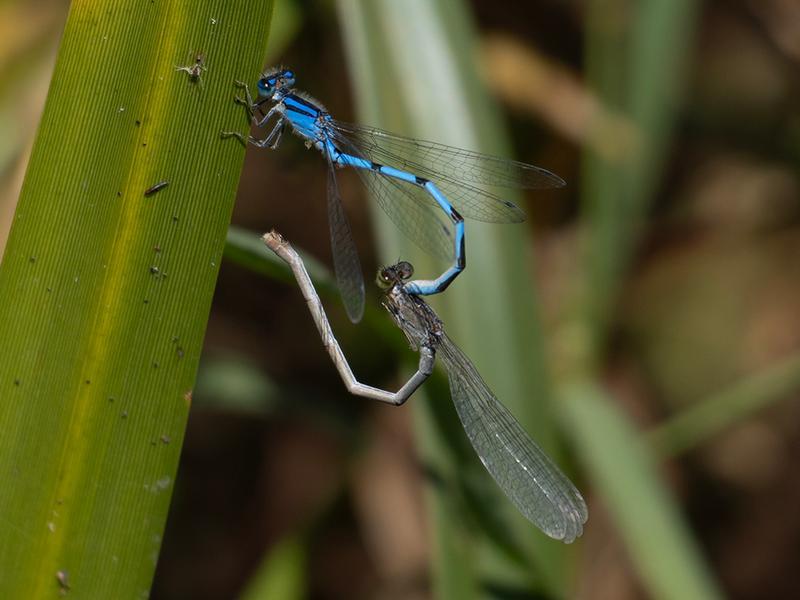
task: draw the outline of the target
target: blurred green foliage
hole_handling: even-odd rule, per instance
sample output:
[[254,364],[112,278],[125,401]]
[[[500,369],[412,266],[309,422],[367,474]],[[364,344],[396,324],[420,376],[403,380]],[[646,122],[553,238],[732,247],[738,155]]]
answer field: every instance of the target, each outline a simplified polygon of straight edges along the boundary
[[[798,23],[778,2],[704,3],[665,0],[505,3],[453,0],[314,3],[278,0],[267,63],[285,62],[299,72],[298,86],[318,96],[338,118],[353,118],[398,132],[511,157],[509,136],[517,158],[550,168],[569,181],[566,191],[532,197],[528,226],[467,225],[467,271],[434,303],[453,338],[466,350],[497,394],[588,494],[591,516],[583,539],[569,549],[545,538],[517,516],[476,461],[452,412],[444,379],[434,377],[411,402],[419,466],[403,438],[407,413],[353,401],[342,391],[296,291],[256,280],[292,282],[282,263],[273,262],[255,233],[232,227],[197,391],[198,399],[155,597],[218,597],[249,578],[241,597],[423,595],[432,589],[435,597],[720,597],[792,597],[792,541],[799,534],[789,515],[800,496],[787,474],[797,442],[795,398],[800,377],[797,306],[800,294],[792,258],[800,250],[797,163],[800,151],[796,85]],[[324,217],[324,167],[289,138],[278,153],[252,153],[242,181],[236,220],[257,233],[275,226],[301,247],[354,367],[362,379],[392,387],[402,379],[395,366],[413,358],[371,294],[363,324],[351,329],[342,316],[329,272]],[[369,204],[347,206],[366,266],[372,240],[386,263],[408,257],[422,274],[440,271]],[[38,50],[9,43],[25,61],[6,71],[0,111],[7,122],[18,123],[15,83],[43,56],[57,17],[25,39],[39,40]],[[425,483],[428,539],[420,534],[402,493],[421,481]],[[0,149],[10,190],[23,136]],[[343,171],[340,182],[347,203],[360,193]],[[257,76],[237,64],[237,79]],[[502,118],[496,101],[514,109]]]

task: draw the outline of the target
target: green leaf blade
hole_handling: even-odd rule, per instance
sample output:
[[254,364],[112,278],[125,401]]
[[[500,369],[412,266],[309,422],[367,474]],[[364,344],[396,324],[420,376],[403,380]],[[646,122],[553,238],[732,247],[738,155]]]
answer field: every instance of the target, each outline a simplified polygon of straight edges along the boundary
[[718,599],[722,595],[672,497],[658,479],[656,461],[646,443],[614,406],[612,400],[593,384],[577,382],[564,386],[561,407],[576,448],[614,520],[634,565],[652,597],[667,599]]
[[[184,5],[131,2],[82,2],[72,6],[50,92],[0,272],[0,432],[0,475],[5,481],[0,501],[0,597],[50,598],[68,586],[72,598],[146,597],[152,580],[173,485],[203,337],[244,152],[237,142],[220,140],[219,130],[247,127],[242,109],[233,104],[233,79],[258,69],[266,39],[272,3],[238,7],[216,0]],[[197,82],[175,69],[202,52],[208,69]],[[162,180],[169,184],[150,196],[143,192]]]

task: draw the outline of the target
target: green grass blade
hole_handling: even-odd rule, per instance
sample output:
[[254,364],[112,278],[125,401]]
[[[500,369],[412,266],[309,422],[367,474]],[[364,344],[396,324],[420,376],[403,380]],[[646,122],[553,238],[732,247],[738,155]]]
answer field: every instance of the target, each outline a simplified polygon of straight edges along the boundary
[[591,385],[571,384],[563,389],[562,410],[570,432],[574,435],[574,443],[625,542],[630,557],[651,596],[655,598],[682,600],[688,598],[696,600],[722,598],[690,533],[669,493],[658,479],[658,467],[649,447],[614,407],[613,401]]
[[[232,103],[233,80],[259,69],[266,41],[272,2],[234,3],[218,0],[181,3],[97,0],[73,3],[38,136],[0,270],[0,472],[0,598],[51,598],[68,586],[71,598],[135,598],[148,594],[160,546],[208,314],[244,154],[241,144],[219,138],[220,129],[247,129],[242,109]],[[203,52],[207,69],[196,83],[174,67],[190,63]],[[169,186],[146,198],[143,191],[163,179]]]
[[306,582],[307,577],[306,568],[306,549],[304,539],[300,536],[293,536],[281,541],[272,548],[249,582],[245,590],[238,600],[300,600],[307,597]]
[[608,108],[619,112],[619,130],[607,132],[603,153],[586,152],[583,167],[583,208],[586,224],[586,279],[583,283],[582,316],[589,344],[590,361],[601,349],[621,281],[631,259],[641,221],[653,197],[655,186],[660,182],[682,88],[684,64],[692,45],[699,4],[691,0],[647,0],[642,2],[593,0],[588,7],[586,57],[588,82]]
[[699,6],[689,0],[648,0],[637,3],[622,0],[612,4],[595,0],[588,5],[586,57],[589,84],[608,108],[616,113],[616,131],[608,132],[605,145],[585,154],[583,167],[584,267],[580,289],[578,321],[565,328],[571,342],[572,363],[565,367],[559,389],[570,434],[622,536],[646,588],[656,598],[715,598],[721,596],[675,503],[656,476],[658,468],[647,447],[624,417],[613,408],[613,401],[591,385],[579,383],[585,375],[591,377],[600,362],[621,284],[635,248],[637,233],[661,177],[676,113],[684,63],[691,45]]
[[[476,41],[467,7],[459,0],[360,3],[349,0],[339,0],[339,10],[363,122],[421,138],[507,155],[503,125],[497,110],[477,78],[474,56]],[[470,221],[467,226],[468,268],[445,294],[432,300],[442,315],[453,338],[464,348],[502,401],[507,404],[523,424],[545,447],[552,448],[553,434],[547,408],[549,389],[531,280],[522,274],[531,272],[524,227],[486,225]],[[506,531],[490,536],[514,539],[526,547],[527,560],[518,583],[525,590],[542,583],[553,594],[564,593],[565,549],[545,538],[512,510],[502,516]],[[464,435],[452,410],[435,428],[417,427],[432,434],[420,436],[426,463],[432,463],[457,478],[478,467],[473,455],[464,463],[465,454],[447,455],[448,449],[434,439]],[[419,273],[434,274],[441,268],[413,247],[382,214],[375,213],[375,224],[384,259],[409,258]],[[504,552],[474,552],[480,562],[480,569],[464,560],[449,560],[440,552],[435,574],[438,582],[457,580],[464,571],[486,571],[489,577],[512,578]],[[457,538],[465,536],[464,514],[437,508],[448,501],[433,497],[435,517],[455,520],[452,524],[432,526]],[[483,480],[486,498],[496,494],[490,505],[503,514],[508,506],[488,476]],[[450,541],[438,540],[439,548],[453,547]],[[443,405],[446,395],[428,400]]]
[[678,413],[650,433],[650,440],[661,455],[674,455],[683,452],[712,437],[725,429],[750,417],[757,411],[768,405],[785,399],[800,390],[800,355],[795,354],[755,375],[751,376],[712,396]]
[[[232,225],[228,230],[224,256],[228,260],[252,271],[286,283],[294,284],[296,280],[291,270],[284,261],[267,249],[260,235],[254,233]],[[333,275],[318,260],[304,252],[299,252],[307,270],[319,292],[325,296],[333,296],[338,294]]]

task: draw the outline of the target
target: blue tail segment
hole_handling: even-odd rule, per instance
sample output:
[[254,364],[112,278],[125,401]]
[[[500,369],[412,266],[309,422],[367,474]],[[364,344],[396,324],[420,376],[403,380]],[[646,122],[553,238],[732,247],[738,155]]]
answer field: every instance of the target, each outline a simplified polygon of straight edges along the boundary
[[422,186],[436,201],[450,218],[454,225],[455,230],[454,247],[454,253],[455,261],[452,267],[434,280],[412,280],[406,284],[406,289],[410,294],[419,295],[430,295],[439,293],[445,290],[466,267],[465,232],[465,225],[463,217],[449,203],[433,182],[422,178],[417,178],[417,184]]
[[329,150],[339,165],[376,172],[384,176],[418,186],[426,191],[452,222],[455,228],[454,249],[454,265],[434,280],[415,280],[407,283],[406,288],[409,293],[417,295],[430,295],[439,293],[445,290],[466,266],[465,239],[465,227],[463,218],[448,201],[433,182],[410,173],[392,167],[379,164],[365,159],[339,152],[333,148]]
[[[443,292],[466,266],[464,216],[487,222],[508,223],[524,221],[525,214],[518,206],[481,186],[536,189],[555,188],[565,185],[562,179],[544,169],[531,165],[432,142],[403,137],[379,129],[346,123],[333,119],[320,102],[301,92],[293,91],[296,80],[295,73],[289,69],[279,68],[263,74],[258,83],[258,97],[254,102],[247,84],[236,82],[245,92],[245,98],[235,100],[245,106],[253,125],[270,133],[260,139],[234,132],[222,132],[223,136],[234,136],[258,147],[278,148],[287,125],[311,147],[320,151],[330,163],[328,192],[329,214],[337,279],[348,314],[355,323],[363,313],[363,276],[338,192],[333,166],[354,168],[390,218],[424,249],[453,258],[453,265],[436,279],[411,281],[405,285],[406,292],[415,295],[429,295]],[[447,220],[453,225],[452,235],[447,225]],[[452,255],[446,250],[452,242]]]

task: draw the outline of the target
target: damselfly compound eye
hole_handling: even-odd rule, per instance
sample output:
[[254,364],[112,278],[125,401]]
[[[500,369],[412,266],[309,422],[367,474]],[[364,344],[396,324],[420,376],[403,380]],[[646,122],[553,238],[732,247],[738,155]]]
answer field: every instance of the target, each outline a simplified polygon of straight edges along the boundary
[[414,270],[412,264],[406,261],[400,261],[395,267],[400,278],[404,280],[409,279],[413,274]]

